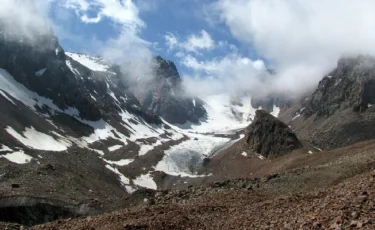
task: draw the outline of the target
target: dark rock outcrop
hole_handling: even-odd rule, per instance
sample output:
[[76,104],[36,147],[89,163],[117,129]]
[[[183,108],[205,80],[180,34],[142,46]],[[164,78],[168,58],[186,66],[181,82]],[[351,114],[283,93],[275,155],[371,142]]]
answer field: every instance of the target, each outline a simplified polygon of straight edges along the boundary
[[245,144],[250,150],[263,156],[267,158],[271,158],[283,155],[291,152],[296,149],[301,148],[302,146],[295,133],[285,124],[265,111],[263,110],[257,110],[255,118],[252,124],[246,129]]

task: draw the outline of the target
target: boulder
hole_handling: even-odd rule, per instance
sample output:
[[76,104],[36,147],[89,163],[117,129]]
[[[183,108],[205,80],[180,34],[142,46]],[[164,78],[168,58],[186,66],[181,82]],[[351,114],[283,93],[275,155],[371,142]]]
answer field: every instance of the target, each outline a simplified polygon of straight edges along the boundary
[[271,158],[283,155],[291,152],[296,149],[302,148],[303,147],[301,143],[298,139],[295,133],[285,124],[265,111],[263,110],[257,110],[255,118],[252,124],[246,128],[245,145],[250,150],[263,156],[267,158]]

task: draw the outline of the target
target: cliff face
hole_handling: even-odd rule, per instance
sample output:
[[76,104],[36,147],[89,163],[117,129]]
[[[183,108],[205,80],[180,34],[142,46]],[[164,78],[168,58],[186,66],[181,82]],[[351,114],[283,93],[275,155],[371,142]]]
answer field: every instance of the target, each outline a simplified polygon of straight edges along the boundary
[[282,118],[293,128],[300,138],[310,142],[315,146],[324,149],[331,149],[346,146],[357,142],[375,138],[375,133],[372,127],[375,125],[375,107],[371,106],[375,103],[375,58],[370,56],[347,57],[339,59],[336,67],[320,81],[315,91],[309,95],[305,96],[298,101],[299,107],[293,106],[288,119]]
[[265,111],[263,110],[257,110],[255,118],[252,124],[246,129],[245,144],[250,150],[263,156],[267,158],[271,158],[283,155],[291,152],[294,150],[302,147],[302,145],[293,131],[285,124]]
[[313,94],[311,98],[306,105],[305,114],[309,115],[315,113],[319,116],[332,116],[336,111],[351,108],[357,112],[363,112],[370,106],[375,103],[375,58],[367,56],[359,56],[355,58],[341,58],[338,62],[337,67],[325,77],[322,80],[319,84],[317,89]]

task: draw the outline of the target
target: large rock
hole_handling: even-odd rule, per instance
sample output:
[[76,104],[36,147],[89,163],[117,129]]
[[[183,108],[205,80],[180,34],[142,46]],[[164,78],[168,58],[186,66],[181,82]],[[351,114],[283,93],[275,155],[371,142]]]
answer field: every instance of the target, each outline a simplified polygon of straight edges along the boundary
[[246,130],[245,144],[250,150],[263,156],[267,158],[271,158],[283,155],[291,152],[294,150],[302,147],[302,145],[293,131],[285,124],[265,111],[263,110],[257,110],[255,118],[253,122]]

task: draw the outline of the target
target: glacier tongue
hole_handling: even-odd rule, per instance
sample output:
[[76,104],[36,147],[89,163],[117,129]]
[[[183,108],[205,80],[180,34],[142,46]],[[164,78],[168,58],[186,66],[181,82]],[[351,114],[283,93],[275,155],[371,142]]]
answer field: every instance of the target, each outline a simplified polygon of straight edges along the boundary
[[234,102],[231,98],[229,94],[220,94],[218,95],[210,95],[201,99],[205,102],[204,106],[207,112],[207,116],[203,119],[200,120],[200,123],[196,124],[189,122],[182,125],[177,125],[180,129],[201,133],[223,133],[244,128],[250,124],[255,115],[256,108],[251,107],[251,96],[245,96],[239,99]]

